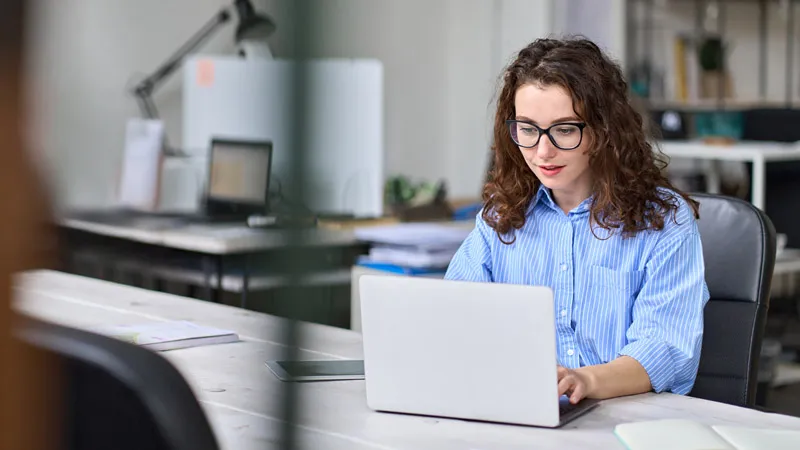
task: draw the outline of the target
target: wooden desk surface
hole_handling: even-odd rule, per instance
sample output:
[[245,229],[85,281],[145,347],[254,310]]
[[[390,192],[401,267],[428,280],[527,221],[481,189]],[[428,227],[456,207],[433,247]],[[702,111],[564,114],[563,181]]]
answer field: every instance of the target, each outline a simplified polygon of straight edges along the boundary
[[[279,341],[281,319],[260,313],[49,271],[40,271],[22,275],[17,282],[17,309],[39,318],[76,327],[84,327],[101,324],[129,324],[162,320],[185,319],[208,325],[236,330],[244,340],[239,343],[185,349],[161,353],[184,374],[203,405],[224,449],[278,448],[273,441],[281,422],[278,407],[282,385],[264,366],[264,361],[279,357],[282,347]],[[585,448],[624,449],[611,432],[617,423],[665,418],[688,418],[711,424],[739,424],[752,427],[800,429],[800,419],[670,394],[647,394],[603,402],[597,409],[560,429],[554,430],[372,412],[366,407],[363,381],[304,383],[298,386],[302,402],[298,432],[302,448],[325,449],[432,449],[441,450],[514,449],[528,448],[547,449]],[[362,358],[361,335],[352,331],[305,323],[301,358]]]

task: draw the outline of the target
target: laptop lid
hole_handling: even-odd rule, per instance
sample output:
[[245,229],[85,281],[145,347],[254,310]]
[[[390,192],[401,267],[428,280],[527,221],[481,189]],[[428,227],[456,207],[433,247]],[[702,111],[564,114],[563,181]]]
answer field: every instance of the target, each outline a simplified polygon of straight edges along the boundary
[[425,278],[378,275],[362,275],[359,280],[367,405],[374,410],[549,427],[560,426],[553,292],[547,287],[490,283],[477,283]]
[[210,216],[263,214],[269,211],[269,187],[273,148],[272,141],[253,141],[216,138],[212,140],[209,157],[209,170],[204,202],[205,214]]

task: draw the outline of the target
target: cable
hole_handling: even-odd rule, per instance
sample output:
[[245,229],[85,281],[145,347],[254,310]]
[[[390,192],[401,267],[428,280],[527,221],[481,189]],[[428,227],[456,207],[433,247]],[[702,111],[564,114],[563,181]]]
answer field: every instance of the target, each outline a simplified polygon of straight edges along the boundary
[[270,192],[270,208],[275,209],[273,206],[273,198],[278,199],[278,204],[287,208],[287,213],[292,214],[316,216],[315,214],[308,206],[301,202],[289,200],[287,196],[283,192],[282,183],[279,178],[273,176],[271,181],[277,183],[277,192]]

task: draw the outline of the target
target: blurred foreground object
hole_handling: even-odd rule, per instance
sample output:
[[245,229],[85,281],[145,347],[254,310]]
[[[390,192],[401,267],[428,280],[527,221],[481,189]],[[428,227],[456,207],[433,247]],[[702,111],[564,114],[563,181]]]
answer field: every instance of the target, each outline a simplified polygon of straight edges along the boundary
[[63,391],[63,402],[56,411],[63,413],[61,450],[111,449],[118,450],[219,450],[219,446],[208,419],[190,387],[179,371],[163,357],[150,349],[109,336],[39,320],[31,319],[18,327],[21,340],[37,351],[58,359],[60,368],[58,379]]
[[12,276],[20,271],[49,265],[53,257],[54,229],[50,228],[48,214],[49,208],[42,188],[31,164],[22,138],[25,120],[23,110],[24,77],[22,73],[24,42],[23,24],[27,23],[24,0],[8,0],[0,3],[0,117],[0,140],[3,146],[0,156],[0,194],[0,204],[4,217],[0,225],[0,294],[2,298],[0,309],[0,325],[3,334],[0,340],[0,354],[4,358],[0,367],[0,382],[4,388],[0,403],[0,450],[39,450],[59,448],[54,444],[59,432],[58,416],[60,401],[57,385],[60,379],[55,363],[45,355],[28,350],[12,337],[11,331],[20,323],[20,317],[12,311]]

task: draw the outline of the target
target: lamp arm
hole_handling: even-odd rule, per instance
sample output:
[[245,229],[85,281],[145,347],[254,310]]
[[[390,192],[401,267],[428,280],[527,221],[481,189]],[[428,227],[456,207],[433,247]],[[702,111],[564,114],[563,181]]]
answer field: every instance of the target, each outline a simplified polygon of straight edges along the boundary
[[152,118],[157,117],[157,112],[153,103],[150,97],[155,88],[159,85],[180,66],[186,56],[212,35],[218,28],[230,19],[230,14],[226,9],[222,9],[199,30],[184,44],[176,51],[150,75],[135,86],[131,91],[137,96],[140,108],[145,117]]

